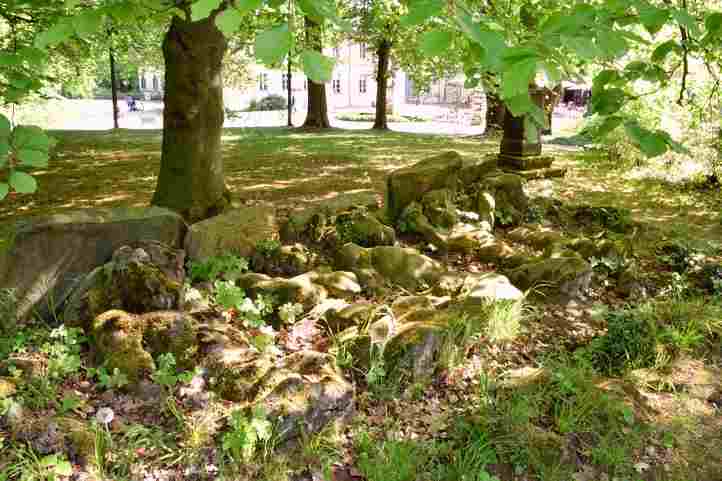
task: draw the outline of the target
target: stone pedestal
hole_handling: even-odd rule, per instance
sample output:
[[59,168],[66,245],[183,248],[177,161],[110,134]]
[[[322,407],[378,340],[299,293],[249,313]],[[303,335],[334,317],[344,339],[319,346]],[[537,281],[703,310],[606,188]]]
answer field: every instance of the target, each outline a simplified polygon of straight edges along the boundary
[[[550,169],[554,157],[542,155],[541,134],[540,130],[536,124],[525,121],[525,116],[515,117],[506,109],[503,125],[503,136],[500,147],[499,166],[504,170],[518,173],[528,178],[539,178],[537,174]],[[544,109],[545,93],[544,89],[530,89],[531,98],[540,108]],[[534,129],[530,133],[529,129]]]

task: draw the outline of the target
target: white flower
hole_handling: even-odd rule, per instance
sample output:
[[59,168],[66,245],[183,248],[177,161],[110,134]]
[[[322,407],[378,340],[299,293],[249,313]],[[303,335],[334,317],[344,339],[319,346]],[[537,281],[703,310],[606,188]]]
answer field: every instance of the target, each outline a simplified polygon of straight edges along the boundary
[[114,412],[111,408],[102,408],[97,411],[96,416],[97,421],[105,425],[109,424],[113,421],[114,417]]

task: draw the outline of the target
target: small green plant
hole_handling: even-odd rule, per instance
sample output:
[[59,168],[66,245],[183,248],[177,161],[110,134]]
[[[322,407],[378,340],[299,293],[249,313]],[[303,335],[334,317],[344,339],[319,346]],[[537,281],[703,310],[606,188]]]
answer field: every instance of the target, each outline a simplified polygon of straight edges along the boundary
[[247,463],[252,459],[258,448],[260,443],[270,443],[272,435],[272,424],[267,418],[267,413],[261,407],[256,407],[249,417],[245,416],[241,410],[236,410],[231,413],[229,421],[230,431],[223,434],[222,441],[222,449],[235,463],[240,464]]
[[94,377],[98,379],[98,385],[104,389],[116,389],[121,388],[129,384],[129,378],[116,367],[111,374],[108,372],[106,367],[102,367],[97,368],[87,368],[86,371],[87,375],[92,378]]
[[686,242],[678,241],[671,241],[657,247],[656,251],[657,259],[661,264],[666,266],[676,273],[684,273],[692,267],[695,252]]
[[165,387],[169,391],[173,389],[178,383],[189,383],[195,374],[193,371],[184,371],[178,372],[176,365],[176,361],[175,356],[171,353],[160,354],[156,360],[157,367],[151,375],[152,380],[158,384]]
[[296,303],[286,303],[279,308],[278,313],[279,317],[284,324],[291,325],[295,323],[298,317],[303,313],[304,309],[302,304]]
[[248,270],[248,261],[244,258],[230,254],[210,257],[202,261],[190,261],[188,264],[188,272],[191,282],[202,282],[213,281],[219,277],[228,280],[232,280],[237,278]]
[[545,216],[545,210],[542,206],[536,205],[530,205],[526,212],[525,217],[525,222],[528,223],[539,224],[544,222]]
[[357,455],[357,467],[368,481],[415,481],[425,461],[425,457],[419,448],[413,442],[391,440],[381,441],[373,439],[368,433],[362,432],[357,436],[355,447]]
[[279,254],[281,248],[281,244],[278,240],[274,239],[265,239],[257,242],[256,247],[256,252],[262,256],[266,258],[270,258],[274,257]]
[[0,291],[0,333],[9,332],[15,327],[17,320],[17,298],[15,289],[9,288],[2,288]]
[[258,295],[254,301],[248,298],[244,290],[231,281],[217,281],[214,285],[214,294],[215,302],[224,309],[234,309],[236,313],[244,322],[248,327],[259,328],[265,325],[265,317],[269,315],[273,312],[275,304],[275,298],[269,295]]
[[5,469],[5,473],[8,479],[17,479],[23,481],[53,481],[68,477],[73,474],[73,470],[72,466],[65,456],[60,454],[52,454],[41,457],[28,447],[22,446],[15,450],[15,459],[13,463]]
[[51,379],[60,380],[79,371],[81,367],[80,350],[80,344],[86,341],[81,329],[75,328],[66,328],[63,324],[57,328],[53,329],[50,334],[51,342],[46,343],[41,347],[41,351],[47,354],[49,359],[48,364],[48,375]]
[[508,226],[512,225],[513,221],[513,213],[510,208],[504,206],[499,207],[501,208],[496,209],[495,214],[495,219],[497,224],[501,226]]
[[594,339],[590,345],[589,350],[594,367],[602,372],[613,375],[621,374],[627,370],[653,366],[657,357],[658,331],[657,325],[649,316],[629,307],[621,310],[608,312],[606,318],[608,329],[604,336]]

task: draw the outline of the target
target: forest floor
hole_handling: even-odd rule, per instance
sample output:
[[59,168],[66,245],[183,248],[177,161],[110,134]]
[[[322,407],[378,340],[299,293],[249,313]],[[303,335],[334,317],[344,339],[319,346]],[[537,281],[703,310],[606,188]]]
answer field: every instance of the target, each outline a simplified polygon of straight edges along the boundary
[[[499,345],[481,336],[460,365],[443,370],[427,385],[386,383],[364,376],[357,386],[357,411],[349,426],[328,429],[279,454],[259,451],[257,468],[237,471],[227,479],[342,481],[430,481],[615,480],[722,481],[722,282],[705,286],[702,267],[722,262],[722,199],[717,188],[691,182],[681,185],[655,179],[639,179],[603,160],[603,154],[549,144],[544,149],[569,171],[564,178],[528,182],[529,194],[563,202],[629,210],[634,228],[620,234],[605,231],[604,236],[624,243],[638,270],[638,280],[649,288],[648,299],[620,296],[608,271],[600,275],[587,299],[566,304],[538,298],[529,302],[516,339]],[[275,129],[227,129],[223,141],[227,182],[239,204],[264,203],[293,208],[346,193],[377,192],[381,203],[387,173],[445,150],[455,150],[465,156],[482,156],[496,151],[499,140],[340,130],[321,134]],[[0,220],[93,207],[147,205],[153,192],[160,159],[159,131],[123,131],[115,133],[55,132],[59,144],[48,168],[37,175],[40,190],[33,196],[12,196],[0,205]],[[101,406],[114,406],[120,420],[110,426],[114,463],[128,463],[125,470],[102,463],[109,479],[204,479],[197,469],[199,456],[207,459],[208,445],[189,443],[189,434],[209,437],[202,419],[172,415],[157,404],[137,405],[108,386],[99,387],[89,375],[77,373],[39,393],[30,389],[18,389],[20,400],[40,413],[93,413]],[[666,346],[647,369],[626,368],[616,373],[600,372],[593,364],[595,343],[615,319],[650,321],[659,327],[659,341]],[[0,427],[0,479],[20,479],[17,466],[34,466],[44,460],[15,445]],[[26,350],[40,341],[55,343],[44,328],[30,328],[0,343],[0,355]],[[133,478],[132,463],[148,463],[156,474]],[[517,379],[523,379],[523,390],[507,389]],[[84,479],[101,478],[98,470]],[[485,268],[472,259],[458,259]],[[25,479],[52,479],[39,475]]]

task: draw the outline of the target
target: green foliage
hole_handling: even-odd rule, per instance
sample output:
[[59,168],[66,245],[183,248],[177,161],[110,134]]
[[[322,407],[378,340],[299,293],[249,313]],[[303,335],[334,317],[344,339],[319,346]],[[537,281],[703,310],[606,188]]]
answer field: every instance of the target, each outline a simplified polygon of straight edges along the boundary
[[160,354],[156,360],[157,367],[151,375],[153,381],[171,391],[178,383],[188,383],[194,377],[194,372],[190,371],[186,371],[178,372],[176,366],[176,361],[175,356],[171,353]]
[[275,299],[271,296],[258,295],[255,300],[250,299],[242,288],[236,286],[233,281],[216,281],[214,284],[214,299],[216,303],[224,309],[233,309],[243,320],[247,326],[257,328],[262,327],[265,323],[264,318],[272,313],[276,303]]
[[278,240],[272,239],[265,239],[260,241],[256,245],[256,251],[261,255],[267,258],[271,258],[274,257],[280,253],[281,244]]
[[117,368],[114,369],[112,373],[108,373],[107,368],[101,366],[98,368],[89,368],[86,370],[88,377],[96,377],[98,381],[98,386],[104,389],[116,389],[121,388],[129,384],[129,378]]
[[48,166],[49,153],[52,141],[40,128],[29,126],[16,126],[13,130],[9,120],[0,113],[0,171],[6,173],[6,178],[4,182],[0,181],[0,200],[4,199],[11,190],[21,194],[32,193],[37,190],[37,180],[25,171],[41,168]]
[[654,366],[657,359],[658,327],[654,321],[647,316],[641,315],[639,311],[631,308],[609,312],[606,317],[607,325],[607,332],[604,336],[594,339],[589,347],[592,363],[599,371],[613,375],[617,375],[629,370]]
[[259,447],[259,443],[264,443],[268,444],[271,440],[273,427],[271,422],[267,418],[267,414],[262,408],[258,407],[253,410],[250,416],[245,416],[241,410],[236,410],[231,413],[229,421],[229,431],[223,434],[222,441],[222,449],[235,463],[240,464],[249,463],[253,458]]
[[258,100],[253,99],[246,110],[251,112],[254,111],[272,111],[285,110],[287,107],[287,100],[285,97],[278,95],[270,95]]
[[0,477],[5,476],[9,479],[17,479],[23,481],[54,481],[70,477],[73,473],[73,468],[70,462],[62,454],[53,454],[40,456],[28,447],[23,446],[15,449],[15,458],[12,464],[6,467],[4,466],[0,472]]
[[279,307],[278,313],[279,317],[283,323],[289,325],[293,325],[304,310],[303,305],[298,303],[286,303]]
[[[3,334],[3,339],[6,339],[4,335],[9,333],[16,326],[17,318],[17,299],[15,289],[9,288],[2,288],[0,291],[0,334]],[[3,351],[2,345],[4,341],[0,341],[0,357],[2,357]]]
[[335,61],[331,58],[325,56],[314,50],[304,50],[301,54],[301,60],[304,70],[311,81],[318,83],[323,83],[331,80],[333,70]]
[[286,55],[290,52],[293,40],[292,33],[290,32],[288,24],[285,23],[280,26],[257,34],[255,41],[255,52],[257,57],[266,65],[277,65],[281,63]]
[[48,355],[48,375],[51,379],[60,380],[79,371],[81,366],[80,352],[82,343],[86,341],[81,329],[75,328],[67,328],[63,325],[52,330],[50,334],[51,342],[47,342],[41,347],[41,351]]
[[192,282],[200,282],[213,281],[219,277],[228,280],[234,279],[248,270],[248,261],[244,258],[231,254],[225,254],[225,255],[209,257],[203,261],[190,261],[188,265],[188,273]]
[[357,455],[356,466],[369,481],[413,481],[417,479],[418,472],[423,464],[424,460],[418,447],[413,442],[389,440],[380,442],[372,438],[365,432],[357,436],[355,443]]

